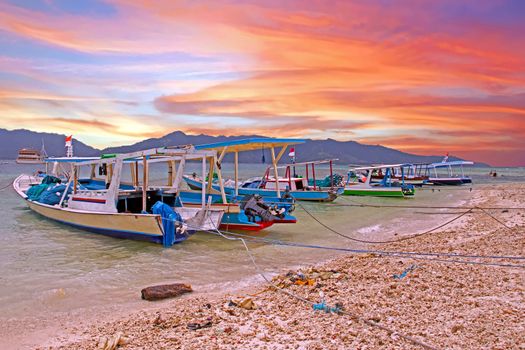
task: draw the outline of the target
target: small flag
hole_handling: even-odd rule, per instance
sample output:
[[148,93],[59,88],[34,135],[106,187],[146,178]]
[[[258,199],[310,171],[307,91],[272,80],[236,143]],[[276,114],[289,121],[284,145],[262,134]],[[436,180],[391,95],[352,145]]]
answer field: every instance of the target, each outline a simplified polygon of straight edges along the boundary
[[292,147],[290,150],[289,155],[288,153],[289,157],[295,157],[295,148]]
[[66,136],[65,141],[65,146],[68,147],[72,146],[72,135],[68,136]]

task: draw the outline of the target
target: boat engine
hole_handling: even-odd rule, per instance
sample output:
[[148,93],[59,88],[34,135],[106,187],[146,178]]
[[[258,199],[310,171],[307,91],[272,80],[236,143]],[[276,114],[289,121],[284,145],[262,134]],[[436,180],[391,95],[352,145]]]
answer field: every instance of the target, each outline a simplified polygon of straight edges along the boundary
[[261,196],[256,194],[245,196],[241,201],[241,207],[244,211],[249,220],[255,222],[257,216],[261,218],[261,221],[272,221],[284,218],[286,210],[285,208],[280,208],[276,205],[271,206],[266,204]]

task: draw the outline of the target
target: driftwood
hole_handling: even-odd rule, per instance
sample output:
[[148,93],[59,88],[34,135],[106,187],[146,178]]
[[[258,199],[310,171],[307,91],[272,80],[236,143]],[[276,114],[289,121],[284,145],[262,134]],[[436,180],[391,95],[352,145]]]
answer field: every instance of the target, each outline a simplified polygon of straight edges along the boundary
[[192,292],[192,288],[191,285],[184,284],[180,283],[174,283],[176,284],[160,285],[147,287],[141,290],[142,299],[151,301],[163,299],[168,298],[176,297],[186,293]]

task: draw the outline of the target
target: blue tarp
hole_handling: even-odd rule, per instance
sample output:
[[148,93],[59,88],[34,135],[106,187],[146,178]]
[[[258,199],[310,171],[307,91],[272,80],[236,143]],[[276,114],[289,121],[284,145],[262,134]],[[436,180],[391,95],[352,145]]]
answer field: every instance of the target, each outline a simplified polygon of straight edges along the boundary
[[[62,198],[63,194],[66,189],[67,185],[58,185],[53,187],[52,187],[43,192],[42,193],[38,199],[38,203],[39,202],[44,204],[53,205],[59,204],[61,198]],[[72,192],[72,190],[71,185],[68,189],[68,194]]]
[[152,213],[155,214],[160,215],[162,219],[164,234],[163,239],[163,243],[164,247],[169,247],[175,243],[186,239],[188,235],[182,234],[177,234],[175,224],[177,222],[183,223],[182,217],[169,206],[161,201],[157,201],[152,207]]
[[29,200],[38,200],[38,199],[44,191],[46,191],[49,186],[48,184],[41,184],[30,187],[27,191],[26,194]]

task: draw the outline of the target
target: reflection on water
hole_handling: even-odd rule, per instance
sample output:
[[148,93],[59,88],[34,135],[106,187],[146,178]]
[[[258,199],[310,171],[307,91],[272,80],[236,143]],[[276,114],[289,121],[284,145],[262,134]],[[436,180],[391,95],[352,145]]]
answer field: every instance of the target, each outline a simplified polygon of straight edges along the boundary
[[[1,191],[0,211],[3,217],[0,227],[0,311],[4,317],[20,317],[32,314],[66,311],[78,308],[138,301],[140,288],[154,284],[179,281],[191,283],[197,291],[211,291],[238,286],[255,278],[255,272],[241,244],[211,234],[199,233],[184,243],[166,249],[159,245],[127,240],[121,240],[89,233],[47,220],[30,211],[12,190]],[[407,203],[421,205],[453,203],[469,198],[471,192],[466,191],[419,191],[415,198],[405,200],[372,198],[341,197],[331,204],[300,203],[322,221],[335,229],[355,237],[378,239],[390,236],[395,232],[410,234],[443,221],[441,216],[415,214],[413,209],[379,209],[344,206],[356,200],[368,203]],[[363,247],[329,232],[314,221],[298,206],[295,213],[299,223],[275,225],[259,234],[268,238],[341,247]],[[261,267],[269,274],[302,264],[315,263],[334,256],[335,252],[250,243],[250,247]],[[499,174],[509,174],[497,180],[487,177],[488,169],[474,169],[474,181],[481,182],[524,179],[524,169],[498,169]],[[0,168],[0,187],[12,180],[17,174],[35,170],[30,166],[2,164]],[[242,165],[244,178],[262,174],[264,165]],[[153,169],[154,176],[161,182],[163,169]],[[225,168],[225,175],[230,176],[232,171]]]

